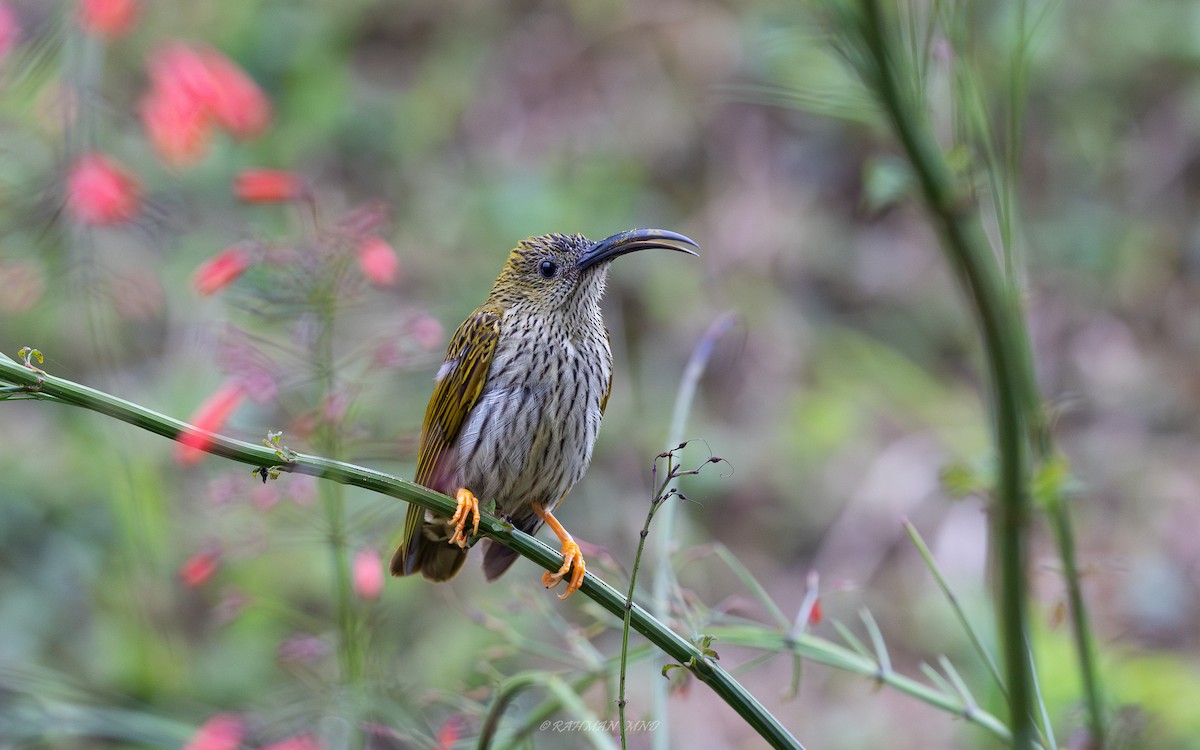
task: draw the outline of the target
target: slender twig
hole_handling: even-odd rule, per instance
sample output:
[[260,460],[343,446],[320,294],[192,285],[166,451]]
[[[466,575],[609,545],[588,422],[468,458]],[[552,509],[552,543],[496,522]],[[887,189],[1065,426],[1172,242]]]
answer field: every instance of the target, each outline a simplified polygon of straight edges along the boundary
[[[31,396],[88,409],[175,440],[184,435],[199,435],[211,442],[204,448],[207,452],[267,470],[310,475],[401,499],[445,516],[452,515],[457,505],[451,498],[408,481],[384,473],[324,457],[274,449],[211,433],[115,396],[37,371],[6,358],[0,360],[0,382],[26,387]],[[705,683],[774,748],[803,748],[790,732],[727,672],[707,658],[700,650],[635,604],[630,611],[631,627]],[[562,554],[489,514],[482,514],[479,533],[508,547],[548,571],[556,571],[562,565]],[[580,592],[616,617],[625,617],[626,597],[590,572],[585,577]]]
[[656,479],[659,460],[665,458],[667,465],[666,476],[657,488],[639,535],[639,540],[631,571],[622,630],[622,641],[619,671],[618,705],[621,745],[623,749],[627,747],[626,716],[626,684],[629,643],[630,621],[636,582],[652,520],[659,509],[668,497],[667,488],[674,479],[674,452],[667,452],[657,457],[652,467],[652,474]]
[[904,528],[951,607],[967,635],[974,649],[983,661],[1002,695],[1007,699],[1007,691],[997,666],[991,654],[984,645],[981,637],[966,615],[957,596],[950,587],[933,557],[931,552],[916,528],[910,521],[906,520],[903,523]]

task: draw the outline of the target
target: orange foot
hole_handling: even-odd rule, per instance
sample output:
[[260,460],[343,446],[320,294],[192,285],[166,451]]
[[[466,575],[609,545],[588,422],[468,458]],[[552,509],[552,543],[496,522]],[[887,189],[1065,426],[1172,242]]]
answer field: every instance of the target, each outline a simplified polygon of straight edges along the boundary
[[567,590],[557,598],[565,600],[582,586],[586,570],[585,561],[579,546],[572,537],[550,512],[543,509],[535,504],[533,510],[550,528],[557,536],[562,545],[563,565],[556,573],[543,573],[542,582],[547,589],[553,589],[570,573]]
[[475,496],[467,488],[459,488],[456,494],[457,507],[454,514],[448,522],[455,525],[455,530],[448,542],[452,544],[456,544],[462,548],[466,548],[470,537],[464,532],[468,517],[474,515],[471,535],[477,535],[480,519],[479,503]]

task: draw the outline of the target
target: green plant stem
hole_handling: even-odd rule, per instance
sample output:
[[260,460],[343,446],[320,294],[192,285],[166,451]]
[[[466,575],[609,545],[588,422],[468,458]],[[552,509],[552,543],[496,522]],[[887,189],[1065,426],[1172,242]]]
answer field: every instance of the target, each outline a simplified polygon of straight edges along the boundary
[[[798,636],[767,630],[759,626],[713,626],[708,630],[725,644],[779,653],[790,652],[806,660],[823,664],[840,670],[865,676],[939,709],[960,717],[986,730],[1005,743],[1012,744],[1014,740],[1011,730],[996,716],[952,693],[939,690],[885,667],[863,645],[864,653],[841,646],[826,639],[808,634]],[[1035,744],[1030,747],[1041,747]]]
[[[343,485],[336,483],[321,483],[318,487],[319,498],[325,513],[327,529],[327,541],[331,559],[332,581],[338,636],[338,651],[343,681],[349,684],[359,681],[364,670],[363,651],[356,619],[345,528],[345,494]],[[314,436],[314,444],[321,454],[334,459],[341,458],[341,443],[336,426],[323,416],[322,401],[334,394],[336,386],[334,374],[336,370],[334,347],[335,296],[332,291],[327,291],[315,306],[320,310],[320,327],[311,352],[311,366],[317,387],[314,407],[319,413],[319,424]]]
[[[24,386],[31,397],[82,407],[175,440],[186,433],[203,435],[211,440],[205,451],[256,467],[278,467],[278,471],[306,474],[388,495],[420,506],[446,516],[452,515],[457,505],[453,499],[406,480],[363,467],[318,456],[294,453],[283,459],[273,449],[210,433],[120,398],[34,370],[5,357],[0,357],[0,382]],[[727,672],[704,656],[698,649],[635,604],[629,611],[631,626],[709,687],[773,748],[803,749],[790,732]],[[481,515],[480,533],[514,550],[520,555],[549,571],[556,571],[562,564],[562,554],[489,514]],[[585,577],[581,593],[618,618],[625,617],[626,597],[590,572]]]
[[1023,330],[1019,308],[1005,283],[974,211],[959,198],[948,166],[910,89],[899,78],[900,55],[893,47],[893,34],[877,0],[862,0],[861,34],[870,56],[867,83],[873,87],[914,170],[927,209],[942,238],[945,255],[973,305],[987,360],[998,465],[993,532],[999,581],[998,612],[1009,695],[1014,748],[1022,750],[1032,747],[1034,737],[1032,679],[1027,653],[1028,615],[1025,538],[1029,514],[1025,403],[1023,399],[1022,351],[1016,330]]
[[999,671],[991,655],[984,645],[982,639],[964,612],[957,596],[950,587],[933,557],[932,553],[916,528],[911,522],[906,520],[902,523],[904,528],[951,607],[967,635],[974,649],[984,662],[998,689],[1007,699],[1007,691]]

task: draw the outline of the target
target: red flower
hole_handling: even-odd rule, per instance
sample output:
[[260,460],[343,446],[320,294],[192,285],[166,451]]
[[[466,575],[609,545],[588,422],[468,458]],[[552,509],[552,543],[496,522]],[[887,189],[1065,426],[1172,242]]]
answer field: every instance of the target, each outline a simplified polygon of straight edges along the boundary
[[142,101],[141,115],[149,136],[161,158],[170,165],[178,167],[191,166],[205,154],[214,126],[222,126],[239,138],[256,135],[266,128],[270,119],[270,105],[264,93],[238,66],[219,52],[205,47],[195,48],[179,43],[172,43],[151,56],[149,66],[151,88]]
[[238,138],[253,137],[263,132],[270,123],[271,109],[268,99],[255,82],[239,67],[225,56],[214,50],[208,49],[203,51],[203,59],[213,83],[206,102],[216,121]]
[[823,615],[820,600],[818,599],[814,601],[808,617],[808,624],[813,625],[819,625],[823,619]]
[[109,39],[116,38],[130,31],[138,18],[140,7],[138,0],[81,0],[77,10],[77,17],[80,25],[86,32]]
[[455,715],[446,720],[446,721],[438,731],[435,740],[436,743],[435,750],[450,750],[458,740],[463,728],[463,718]]
[[398,278],[400,269],[399,260],[393,248],[385,241],[377,236],[371,236],[361,243],[358,249],[358,264],[364,275],[371,283],[381,286],[387,286],[393,284]]
[[172,167],[181,168],[191,166],[200,160],[206,152],[211,139],[212,127],[210,117],[196,101],[182,96],[175,96],[159,91],[151,91],[141,102],[140,111],[142,122],[152,145],[161,160]]
[[234,193],[241,200],[248,203],[272,203],[292,201],[305,192],[306,188],[303,178],[292,172],[281,170],[254,168],[241,171],[235,178]]
[[20,27],[15,13],[7,2],[0,0],[0,59],[4,58],[15,44],[20,34]]
[[262,748],[262,750],[321,750],[322,746],[315,737],[309,734],[301,734],[271,744]]
[[384,586],[384,579],[381,559],[378,553],[371,549],[361,549],[355,556],[353,562],[353,582],[355,591],[359,597],[365,600],[373,600],[378,598]]
[[140,183],[119,164],[105,155],[94,152],[81,156],[72,167],[67,178],[67,208],[80,223],[98,226],[116,224],[130,220],[137,214],[140,204]]
[[184,747],[183,750],[236,750],[240,747],[244,732],[244,727],[241,719],[234,714],[218,714],[205,721]]
[[251,265],[250,255],[243,246],[234,245],[216,254],[200,265],[193,274],[192,281],[193,287],[200,295],[208,296],[229,285],[243,274]]
[[245,389],[239,381],[231,380],[224,384],[198,407],[190,421],[194,428],[183,431],[178,435],[175,456],[177,463],[186,466],[194,465],[203,458],[205,449],[211,445],[212,439],[208,433],[216,432],[222,428],[232,414],[246,397]]
[[221,556],[218,551],[207,551],[195,554],[183,563],[179,570],[179,576],[184,585],[190,588],[197,588],[209,580],[219,567]]

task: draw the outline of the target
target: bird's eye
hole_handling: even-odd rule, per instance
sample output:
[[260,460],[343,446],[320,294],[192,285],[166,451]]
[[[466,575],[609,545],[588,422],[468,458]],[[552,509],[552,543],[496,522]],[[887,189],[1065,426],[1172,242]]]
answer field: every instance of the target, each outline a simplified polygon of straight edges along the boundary
[[551,260],[543,260],[540,264],[538,268],[540,274],[544,279],[549,279],[555,276],[558,270],[557,264]]

